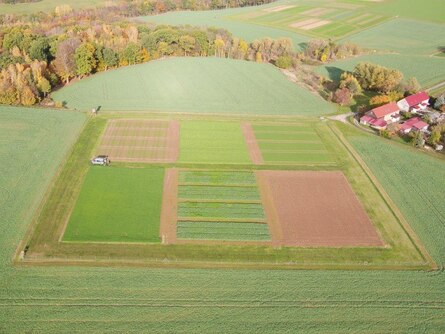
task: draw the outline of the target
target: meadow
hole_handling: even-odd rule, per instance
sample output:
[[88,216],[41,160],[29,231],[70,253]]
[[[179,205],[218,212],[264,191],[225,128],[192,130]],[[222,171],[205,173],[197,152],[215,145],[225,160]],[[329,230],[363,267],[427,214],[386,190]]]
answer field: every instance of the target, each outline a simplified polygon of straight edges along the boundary
[[345,60],[341,60],[326,64],[316,68],[316,72],[334,81],[338,81],[343,71],[352,71],[357,64],[361,62],[368,62],[381,65],[385,67],[400,70],[404,75],[405,80],[412,77],[417,78],[422,87],[428,87],[440,82],[445,81],[445,58],[416,55],[388,54],[372,54],[357,57]]
[[[358,332],[362,333],[391,332],[396,333],[443,332],[445,328],[443,287],[445,278],[442,272],[408,271],[379,271],[304,270],[290,271],[270,270],[172,269],[76,266],[15,266],[10,263],[15,247],[21,240],[36,207],[58,166],[85,118],[77,113],[21,109],[0,107],[2,178],[14,184],[8,206],[2,206],[2,217],[0,239],[0,299],[0,332],[21,333],[28,331],[50,333],[72,333],[74,327],[77,331],[116,332],[217,332],[252,333],[266,332],[287,333],[300,330],[306,333],[319,333],[323,331],[333,333]],[[408,202],[400,207],[407,216],[413,210],[408,204],[418,206],[417,197],[411,190],[408,195],[397,186],[405,179],[405,173],[418,176],[418,166],[411,163],[414,158],[426,173],[441,175],[443,162],[403,146],[395,145],[390,152],[396,152],[404,165],[392,172],[399,182],[393,182],[378,170],[392,163],[391,158],[383,159],[377,154],[366,154],[367,162],[384,186],[392,189],[392,195],[403,196]],[[428,249],[439,263],[444,263],[443,239],[444,225],[437,222],[430,224],[420,215],[411,215],[410,222],[422,238],[428,237]],[[352,140],[364,139],[373,144],[381,140],[347,128],[341,129]],[[28,124],[21,137],[4,134],[4,129],[22,123]],[[27,163],[30,156],[39,156],[26,168],[27,178],[15,166]],[[33,139],[42,138],[38,146],[26,146],[23,140],[26,136]],[[415,189],[419,187],[420,177],[411,177],[408,183]],[[370,149],[363,146],[354,145],[359,152]],[[387,141],[381,141],[381,148],[389,146]],[[339,249],[335,256],[345,256]],[[85,147],[88,154],[94,147]],[[10,155],[5,154],[7,148],[11,148]],[[5,164],[13,158],[14,164]],[[28,175],[35,175],[33,182]],[[192,174],[183,176],[188,180]],[[302,249],[305,256],[309,250]]]
[[285,115],[318,115],[333,112],[333,106],[318,96],[292,83],[276,68],[272,65],[218,58],[185,58],[161,60],[101,73],[72,84],[52,94],[54,100],[66,103],[67,107],[74,109],[90,110],[99,106],[101,111],[148,111],[202,113]]
[[79,196],[63,236],[63,241],[128,242],[159,242],[159,228],[163,183],[164,169],[154,169],[105,168],[98,166],[90,169],[86,177]]

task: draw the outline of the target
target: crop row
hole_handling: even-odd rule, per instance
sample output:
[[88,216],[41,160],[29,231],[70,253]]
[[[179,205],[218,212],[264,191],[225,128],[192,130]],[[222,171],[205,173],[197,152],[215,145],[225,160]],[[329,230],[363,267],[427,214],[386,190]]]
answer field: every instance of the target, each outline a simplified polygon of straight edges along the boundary
[[245,241],[249,240],[256,241],[263,241],[270,240],[269,230],[267,224],[246,223],[230,222],[178,222],[177,227],[177,234],[178,238],[183,239],[217,240],[236,240]]
[[229,171],[228,172],[222,171],[181,171],[179,175],[179,183],[198,183],[209,184],[222,185],[245,184],[256,184],[256,180],[255,176],[252,172],[246,171],[235,171],[237,172]]
[[230,218],[237,219],[255,219],[262,220],[265,218],[263,208],[261,204],[223,203],[182,202],[178,204],[178,217],[187,217],[216,218],[218,217],[230,219]]
[[238,187],[216,186],[193,186],[179,186],[179,193],[178,197],[181,199],[202,199],[235,200],[259,200],[260,198],[258,191],[256,187]]

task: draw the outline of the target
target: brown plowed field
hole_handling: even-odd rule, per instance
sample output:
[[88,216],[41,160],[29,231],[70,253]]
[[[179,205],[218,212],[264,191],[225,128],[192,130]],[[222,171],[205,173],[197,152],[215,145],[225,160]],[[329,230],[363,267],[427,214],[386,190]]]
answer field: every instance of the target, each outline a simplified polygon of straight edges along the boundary
[[162,243],[169,244],[173,244],[177,242],[176,234],[177,212],[178,187],[179,179],[179,173],[178,169],[172,168],[170,169],[166,169],[164,180],[164,184],[162,206],[161,212],[160,231],[160,236]]
[[122,119],[118,120],[112,120],[108,123],[100,145],[96,154],[104,154],[109,156],[111,161],[138,162],[148,162],[173,163],[179,158],[179,123],[175,121],[160,121],[128,119]]
[[258,144],[251,124],[249,123],[242,123],[241,126],[244,137],[248,148],[249,154],[250,157],[252,162],[257,165],[264,164],[264,161]]
[[270,227],[273,243],[277,245],[290,246],[327,247],[381,246],[385,246],[343,173],[339,172],[278,171],[258,171],[257,176],[261,190],[261,195],[266,214]]

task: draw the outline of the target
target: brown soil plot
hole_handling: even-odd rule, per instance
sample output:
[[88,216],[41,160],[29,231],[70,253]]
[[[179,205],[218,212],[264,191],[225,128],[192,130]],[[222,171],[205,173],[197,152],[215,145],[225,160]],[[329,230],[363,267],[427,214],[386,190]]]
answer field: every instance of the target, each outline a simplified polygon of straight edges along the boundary
[[129,119],[109,120],[100,145],[96,154],[104,154],[109,156],[111,161],[137,162],[166,163],[171,163],[176,161],[179,156],[179,122],[173,121],[160,121]]
[[160,231],[160,236],[162,243],[167,244],[173,244],[177,242],[176,234],[177,212],[178,189],[179,177],[179,173],[178,169],[173,168],[171,169],[166,169],[164,180],[164,184],[162,206],[161,212]]
[[346,247],[385,246],[343,173],[339,172],[276,171],[258,171],[257,176],[261,190],[261,196],[272,235],[273,243],[288,246],[327,247]]
[[250,123],[242,123],[241,126],[242,130],[247,146],[249,154],[250,157],[252,162],[257,165],[264,164],[264,161],[257,141],[252,127]]

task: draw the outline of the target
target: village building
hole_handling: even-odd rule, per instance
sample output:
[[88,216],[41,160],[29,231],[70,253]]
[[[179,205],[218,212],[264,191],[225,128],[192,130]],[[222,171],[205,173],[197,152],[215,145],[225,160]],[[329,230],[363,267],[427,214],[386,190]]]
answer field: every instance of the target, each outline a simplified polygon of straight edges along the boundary
[[408,96],[401,100],[396,103],[401,111],[410,112],[416,113],[427,109],[429,105],[429,99],[430,99],[429,95],[425,92],[421,92],[416,94]]
[[420,119],[419,117],[415,117],[408,120],[401,125],[400,130],[403,134],[407,134],[412,131],[420,131],[424,132],[428,130],[428,124]]
[[361,124],[368,125],[378,130],[386,128],[388,124],[400,121],[400,110],[396,102],[391,102],[393,103],[386,104],[380,107],[375,108],[369,111],[363,116],[359,119]]

